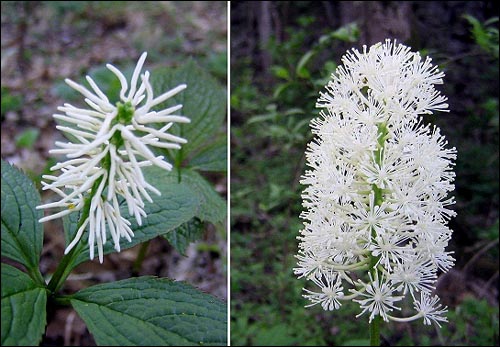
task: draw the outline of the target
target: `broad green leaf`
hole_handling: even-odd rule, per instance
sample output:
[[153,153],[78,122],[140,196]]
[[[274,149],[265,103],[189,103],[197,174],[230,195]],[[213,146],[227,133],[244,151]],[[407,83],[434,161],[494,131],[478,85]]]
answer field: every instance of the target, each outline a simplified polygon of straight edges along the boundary
[[[226,213],[227,205],[220,195],[215,191],[213,186],[202,177],[198,172],[186,168],[182,170],[181,177],[181,185],[185,185],[194,192],[199,201],[194,215],[203,221],[207,221],[216,224],[224,221],[226,217]],[[178,184],[176,175],[167,175],[164,184],[168,186],[170,184]]]
[[190,243],[195,241],[199,239],[203,234],[204,228],[203,224],[200,219],[195,217],[189,221],[183,224],[174,230],[163,235],[163,236],[180,254],[185,255],[186,250]]
[[226,212],[227,204],[215,190],[212,185],[208,182],[198,173],[188,169],[182,170],[182,183],[187,185],[196,192],[197,197],[200,199],[200,203],[199,208],[195,215],[203,221],[207,221],[216,224],[224,221],[226,217]]
[[[202,195],[201,196],[196,187],[191,187],[185,182],[178,183],[176,171],[168,172],[156,167],[144,168],[146,180],[161,192],[161,196],[157,196],[152,193],[153,204],[146,202],[145,211],[148,216],[142,220],[142,225],[138,225],[134,217],[130,217],[126,204],[122,204],[121,214],[132,222],[131,228],[135,234],[130,243],[125,239],[121,239],[121,249],[127,249],[158,236],[162,235],[176,228],[186,222],[199,213]],[[78,220],[78,215],[75,213],[65,220],[65,226],[66,244],[70,243],[76,233],[76,227]],[[89,247],[86,245],[79,254],[72,265],[73,267],[89,259]],[[107,242],[104,246],[104,254],[116,252],[112,241],[109,238]],[[88,233],[85,233],[82,239],[85,244],[87,244],[88,237]]]
[[204,148],[199,152],[189,161],[189,165],[192,169],[196,169],[202,171],[218,171],[220,172],[227,171],[227,137],[225,136],[219,140],[209,145]]
[[214,133],[219,129],[226,116],[226,96],[225,89],[210,75],[192,61],[189,61],[178,69],[166,68],[159,68],[152,71],[151,77],[151,81],[155,95],[157,96],[183,83],[187,85],[186,89],[158,106],[158,110],[166,107],[181,104],[184,106],[179,112],[191,119],[190,123],[181,125],[180,135],[187,139],[188,143],[182,146],[183,153],[190,153],[197,149],[207,141],[212,138]]
[[70,302],[87,325],[89,330],[94,337],[98,345],[117,345],[121,346],[132,345],[154,346],[167,345],[183,346],[200,345],[226,345],[227,312],[225,303],[209,295],[203,293],[188,285],[166,279],[161,279],[147,276],[98,285],[81,290],[70,298]]
[[2,346],[6,345],[15,346],[33,346],[38,345],[45,330],[46,320],[46,309],[47,293],[45,288],[37,286],[27,274],[9,265],[1,263],[1,342]]
[[43,238],[43,232],[42,225],[37,221],[43,216],[43,212],[34,208],[40,204],[40,197],[32,182],[22,173],[17,169],[6,162],[1,160],[1,219],[1,255],[10,258],[26,266],[29,272],[38,272],[39,261],[42,248]]

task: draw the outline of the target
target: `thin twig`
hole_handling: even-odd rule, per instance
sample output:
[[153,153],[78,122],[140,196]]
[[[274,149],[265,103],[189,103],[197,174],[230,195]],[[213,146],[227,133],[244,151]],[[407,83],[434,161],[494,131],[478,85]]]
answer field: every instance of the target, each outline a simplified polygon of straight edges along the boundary
[[499,238],[496,239],[487,244],[476,253],[475,254],[466,264],[463,268],[463,272],[466,274],[470,266],[492,247],[499,243]]

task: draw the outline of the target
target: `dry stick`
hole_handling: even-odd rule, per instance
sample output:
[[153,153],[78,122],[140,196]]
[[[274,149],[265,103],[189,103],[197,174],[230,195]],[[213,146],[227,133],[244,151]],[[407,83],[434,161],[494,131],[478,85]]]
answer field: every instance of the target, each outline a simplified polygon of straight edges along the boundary
[[496,239],[487,244],[478,251],[475,254],[466,264],[463,268],[463,272],[466,273],[471,265],[477,260],[492,247],[499,243],[499,238]]

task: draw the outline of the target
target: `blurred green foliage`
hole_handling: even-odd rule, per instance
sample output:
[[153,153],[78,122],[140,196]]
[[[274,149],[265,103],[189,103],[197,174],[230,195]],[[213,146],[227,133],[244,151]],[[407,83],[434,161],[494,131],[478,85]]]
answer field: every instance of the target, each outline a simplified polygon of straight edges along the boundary
[[485,300],[480,300],[470,297],[468,297],[458,306],[448,314],[448,318],[451,324],[445,325],[442,331],[442,336],[449,345],[458,345],[462,344],[472,346],[479,346],[498,345],[499,308],[491,305]]
[[40,134],[40,133],[39,129],[35,128],[28,128],[22,132],[17,135],[15,139],[16,143],[16,146],[23,148],[28,148],[28,149],[32,148],[38,138]]
[[8,88],[2,86],[1,89],[1,112],[2,120],[8,111],[18,111],[21,109],[22,103],[22,98],[21,96],[12,94]]
[[[359,46],[360,28],[354,23],[332,30],[318,25],[316,15],[304,10],[295,18],[286,18],[285,40],[271,39],[265,48],[274,62],[269,71],[260,71],[257,62],[249,57],[231,61],[231,329],[232,345],[368,345],[368,323],[366,317],[354,318],[360,312],[358,304],[346,301],[340,311],[326,312],[319,307],[303,308],[308,303],[301,296],[305,281],[297,280],[293,274],[298,232],[303,227],[300,218],[302,186],[298,183],[304,169],[304,149],[312,136],[307,123],[319,113],[314,109],[318,93],[330,78],[348,45]],[[451,226],[455,233],[450,247],[455,251],[459,270],[480,249],[498,241],[498,90],[491,89],[491,84],[498,80],[498,61],[494,54],[494,35],[489,34],[486,46],[475,37],[464,57],[447,56],[427,47],[414,47],[430,53],[445,70],[460,73],[460,69],[469,69],[478,65],[477,53],[484,64],[479,67],[485,72],[468,84],[479,83],[482,87],[473,89],[464,109],[453,94],[458,92],[453,85],[444,93],[450,97],[451,113],[425,119],[439,125],[450,144],[458,149],[456,195],[458,216]],[[448,323],[440,329],[419,322],[382,324],[382,337],[391,345],[498,345],[498,308],[484,300],[470,296],[456,305],[449,305]],[[480,257],[487,267],[477,270],[487,280],[498,273],[498,247],[489,248]],[[483,31],[491,32],[491,22],[479,23]],[[445,88],[451,84],[446,78]]]
[[497,27],[491,27],[492,24],[498,23],[499,19],[498,17],[494,17],[482,23],[478,19],[468,14],[462,15],[472,26],[471,31],[475,41],[482,49],[491,54],[497,59],[499,58],[499,31]]

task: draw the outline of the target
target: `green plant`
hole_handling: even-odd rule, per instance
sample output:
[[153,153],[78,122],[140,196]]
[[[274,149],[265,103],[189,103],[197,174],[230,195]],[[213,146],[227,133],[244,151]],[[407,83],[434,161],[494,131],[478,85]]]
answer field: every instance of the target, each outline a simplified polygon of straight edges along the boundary
[[35,128],[30,128],[25,130],[21,133],[17,135],[15,140],[16,142],[16,146],[24,148],[32,148],[34,144],[37,140],[39,136],[39,130]]
[[8,88],[2,86],[1,89],[1,113],[2,119],[8,111],[16,111],[20,110],[22,103],[22,97],[20,96],[11,94]]
[[[63,305],[71,305],[85,322],[98,345],[146,344],[151,345],[197,345],[226,344],[226,308],[223,302],[188,285],[161,278],[146,276],[92,286],[64,296],[61,292],[68,276],[76,266],[92,257],[94,245],[88,238],[96,233],[97,227],[92,225],[82,233],[77,232],[92,212],[94,199],[106,199],[111,187],[98,193],[93,191],[103,180],[97,180],[90,189],[81,189],[83,207],[79,212],[77,203],[68,198],[73,185],[54,190],[62,199],[58,204],[65,206],[63,223],[67,250],[54,273],[43,275],[40,271],[40,261],[43,242],[43,227],[38,221],[54,217],[42,217],[40,196],[31,181],[17,169],[2,160],[1,204],[2,208],[1,247],[2,256],[10,262],[2,264],[1,296],[2,300],[2,345],[38,345],[45,330],[48,310]],[[155,107],[158,112],[173,105],[183,104],[183,114],[189,114],[192,123],[172,127],[172,133],[189,139],[189,143],[177,151],[167,148],[155,148],[155,156],[161,155],[174,163],[174,169],[168,172],[156,166],[143,168],[143,179],[162,194],[140,207],[148,217],[141,220],[131,217],[129,226],[134,235],[130,242],[121,244],[121,249],[126,249],[138,244],[146,244],[157,236],[166,237],[181,254],[188,243],[199,239],[203,223],[210,223],[224,228],[226,203],[198,171],[225,171],[226,153],[219,148],[224,139],[219,130],[225,118],[225,92],[219,83],[193,62],[193,60],[176,69],[157,68],[153,72],[152,89],[157,95],[182,83],[188,83],[189,89]],[[82,130],[93,130],[83,122],[76,122],[69,117],[61,129],[72,135],[67,138],[73,144],[80,142],[85,146],[88,141],[81,141]],[[116,125],[138,115],[129,105],[117,102]],[[102,263],[102,255],[117,252],[117,242],[106,242],[98,237],[97,248]],[[135,201],[120,198],[118,209],[113,213],[114,217],[129,215],[127,204]],[[111,219],[100,219],[98,214],[95,219],[103,221],[101,232],[112,234],[120,227],[111,228]],[[109,142],[103,142],[103,146],[116,145],[119,151],[125,140],[115,133]],[[109,158],[92,164],[92,168],[99,165],[108,166]],[[79,113],[71,108],[67,115],[77,117]],[[101,113],[98,117],[114,119],[111,114]],[[95,115],[95,111],[80,111],[89,119],[88,114]],[[141,181],[129,182],[130,186],[141,185]],[[67,171],[74,169],[71,162],[66,167]],[[160,129],[150,129],[155,135]],[[74,123],[82,125],[69,128]],[[102,125],[96,132],[106,127]],[[73,239],[74,247],[69,246]]]
[[493,17],[489,19],[482,23],[474,17],[468,14],[464,14],[463,17],[472,25],[471,32],[476,43],[485,51],[490,54],[497,59],[499,58],[499,31],[497,27],[493,27],[491,26],[499,21],[499,17]]
[[466,297],[462,303],[449,313],[448,318],[453,324],[443,329],[442,338],[446,341],[446,345],[456,345],[462,343],[466,345],[483,346],[495,345],[499,339],[499,311],[498,306],[492,305],[485,300],[481,300],[471,297]]

